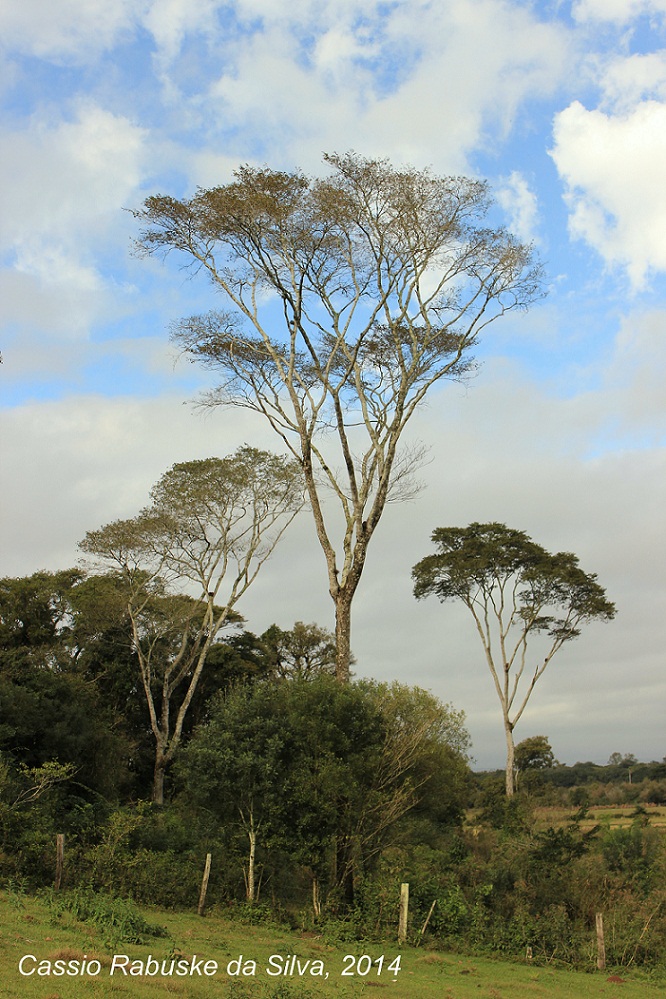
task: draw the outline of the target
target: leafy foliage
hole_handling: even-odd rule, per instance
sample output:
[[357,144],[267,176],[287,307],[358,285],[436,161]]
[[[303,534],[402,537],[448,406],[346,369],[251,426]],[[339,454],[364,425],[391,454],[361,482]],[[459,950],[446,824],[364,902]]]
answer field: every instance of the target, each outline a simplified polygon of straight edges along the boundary
[[[281,849],[319,880],[339,886],[348,864],[360,872],[371,866],[402,818],[415,807],[434,812],[442,822],[457,823],[464,798],[465,749],[468,741],[460,717],[424,692],[367,683],[342,686],[330,677],[276,684],[265,683],[238,688],[219,698],[211,709],[209,723],[197,731],[182,756],[176,771],[189,799],[211,811],[220,821],[244,827],[252,820],[264,853]],[[345,843],[344,871],[339,865],[335,876],[335,847]]]
[[[238,633],[211,645],[210,670],[196,695],[175,782],[177,796],[163,807],[134,799],[151,749],[124,590],[117,577],[73,571],[0,581],[0,694],[3,706],[0,766],[0,869],[14,907],[28,906],[27,892],[53,882],[55,833],[66,832],[64,891],[53,899],[59,918],[95,921],[112,951],[123,940],[146,938],[147,931],[129,900],[194,909],[205,855],[213,852],[209,900],[248,922],[285,920],[341,941],[394,938],[399,883],[410,882],[411,941],[523,959],[529,950],[533,964],[593,965],[595,912],[604,912],[608,965],[659,968],[666,950],[666,840],[652,817],[666,781],[665,762],[640,763],[632,753],[614,754],[608,764],[558,765],[546,736],[534,736],[515,747],[520,778],[517,795],[507,799],[499,775],[468,775],[469,743],[462,714],[420,689],[365,680],[342,686],[326,673],[331,636],[315,626]],[[584,808],[545,823],[535,805],[589,803],[635,803],[630,821],[616,827],[619,810],[601,810],[600,826],[591,825]],[[243,866],[248,867],[250,830],[255,835],[258,900],[244,901]],[[164,621],[178,608],[164,602]],[[276,651],[289,666],[278,669]]]

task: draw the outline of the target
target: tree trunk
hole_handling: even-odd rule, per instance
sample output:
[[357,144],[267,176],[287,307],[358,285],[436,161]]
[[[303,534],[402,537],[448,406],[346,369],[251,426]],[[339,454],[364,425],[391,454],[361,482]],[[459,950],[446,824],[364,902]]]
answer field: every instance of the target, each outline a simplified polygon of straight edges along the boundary
[[339,834],[336,843],[336,878],[340,894],[340,898],[343,912],[347,912],[353,907],[355,894],[354,887],[354,868],[352,856],[352,845],[346,836]]
[[348,683],[350,679],[351,639],[351,609],[352,599],[344,590],[340,590],[335,598],[335,624],[336,646],[336,679],[342,683]]
[[198,906],[198,916],[204,916],[206,898],[211,867],[212,856],[209,852],[206,856],[205,866],[202,881]]
[[61,886],[64,867],[64,844],[65,838],[64,834],[57,834],[56,839],[56,873],[54,886],[55,890],[59,890]]
[[164,785],[166,765],[166,761],[160,752],[157,753],[155,762],[153,783],[152,800],[153,804],[164,805]]
[[513,729],[509,722],[505,719],[505,731],[507,751],[506,768],[506,793],[507,797],[513,797],[515,790],[515,781],[514,758],[515,749],[513,735]]
[[322,908],[320,886],[318,879],[314,876],[312,879],[312,894],[313,912],[315,919],[320,919]]
[[256,893],[256,874],[255,870],[256,860],[256,847],[257,835],[251,818],[252,824],[247,830],[249,841],[249,850],[248,865],[246,883],[246,897],[248,902],[254,902]]

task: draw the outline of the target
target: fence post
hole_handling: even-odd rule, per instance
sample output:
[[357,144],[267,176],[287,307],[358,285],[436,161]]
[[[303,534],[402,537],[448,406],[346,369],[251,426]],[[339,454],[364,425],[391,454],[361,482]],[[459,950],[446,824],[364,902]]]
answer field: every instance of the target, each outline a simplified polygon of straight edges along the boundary
[[409,903],[409,883],[401,883],[398,940],[399,943],[404,943],[406,939],[407,935],[408,909]]
[[199,900],[198,907],[198,915],[203,916],[204,912],[207,890],[211,867],[212,855],[208,852],[206,859]]
[[57,834],[56,839],[56,859],[55,890],[59,890],[61,886],[64,864],[64,834]]
[[596,916],[597,955],[597,966],[598,970],[604,970],[606,966],[605,940],[604,935],[603,914],[597,911]]
[[417,947],[421,939],[423,938],[436,905],[438,899],[435,899],[432,903],[425,921],[421,929],[419,941],[417,941]]

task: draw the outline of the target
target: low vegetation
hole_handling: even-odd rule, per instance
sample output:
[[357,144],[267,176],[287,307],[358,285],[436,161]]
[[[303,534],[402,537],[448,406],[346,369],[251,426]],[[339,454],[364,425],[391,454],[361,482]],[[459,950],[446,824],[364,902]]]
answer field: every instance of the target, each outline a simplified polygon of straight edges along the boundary
[[[315,999],[326,996],[355,999],[385,987],[395,999],[542,999],[596,999],[617,993],[627,999],[658,999],[666,989],[635,971],[615,975],[609,972],[589,974],[523,963],[507,964],[482,957],[473,958],[408,944],[399,948],[393,940],[380,945],[368,941],[340,946],[330,942],[324,934],[294,932],[272,922],[254,926],[211,912],[203,919],[193,914],[151,910],[136,913],[142,921],[142,939],[138,942],[118,938],[109,947],[108,926],[98,912],[88,914],[64,904],[55,909],[42,899],[24,897],[14,890],[0,894],[0,996],[15,999],[75,999],[119,993],[128,999],[156,999],[166,994],[194,998],[213,995],[226,999]],[[84,967],[84,974],[56,975],[60,967]],[[51,975],[37,974],[38,966],[44,970],[50,963]],[[217,966],[213,974],[203,974],[202,958],[210,971]],[[256,974],[241,974],[252,971],[250,961],[256,962]],[[399,970],[394,970],[397,954],[401,955]],[[108,913],[108,898],[99,907]],[[194,974],[175,974],[193,968]],[[149,935],[153,925],[158,935]]]

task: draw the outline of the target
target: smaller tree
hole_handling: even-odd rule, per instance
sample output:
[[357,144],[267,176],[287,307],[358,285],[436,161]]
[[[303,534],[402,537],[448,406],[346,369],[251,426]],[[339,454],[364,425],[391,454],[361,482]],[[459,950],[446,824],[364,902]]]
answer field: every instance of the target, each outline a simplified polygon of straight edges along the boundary
[[[155,740],[153,801],[163,803],[165,772],[180,745],[185,718],[214,642],[224,625],[237,618],[232,609],[254,580],[304,501],[300,466],[285,458],[244,446],[231,456],[175,464],[151,490],[152,504],[133,519],[120,520],[88,533],[79,547],[101,563],[115,567],[124,584],[134,646]],[[187,587],[199,590],[196,598],[184,592]]]
[[557,764],[552,748],[546,736],[536,735],[523,740],[515,747],[514,764],[517,772],[522,772],[528,770],[539,770],[551,768]]
[[[594,619],[611,620],[616,611],[593,574],[587,574],[579,567],[576,555],[563,552],[551,554],[523,532],[510,529],[501,523],[473,524],[465,528],[437,528],[431,537],[439,550],[415,565],[412,572],[415,596],[419,598],[435,593],[442,601],[459,598],[471,612],[484,649],[486,659],[501,706],[507,749],[506,772],[506,794],[513,795],[515,789],[514,730],[527,705],[535,686],[555,654],[564,643],[578,637],[581,625]],[[528,644],[539,635],[544,640],[533,660],[528,660]]]
[[521,785],[524,777],[526,786],[531,790],[543,783],[543,777],[541,771],[552,768],[558,764],[547,736],[537,735],[525,739],[516,745],[514,756],[514,768],[517,784],[520,777]]
[[277,678],[310,679],[318,676],[327,675],[336,676],[336,649],[335,634],[313,623],[308,625],[298,620],[290,631],[286,631],[275,625],[270,626],[260,637],[271,670]]
[[247,900],[256,900],[261,858],[269,860],[271,850],[287,852],[293,863],[310,876],[314,915],[321,915],[324,886],[339,903],[358,875],[369,871],[402,818],[421,805],[435,812],[441,825],[457,822],[465,799],[467,737],[462,715],[421,689],[364,681],[342,685],[332,676],[321,676],[239,686],[212,699],[208,722],[198,728],[177,762],[176,770],[188,799],[209,810],[222,825],[241,830],[246,841],[244,864]]
[[613,752],[610,756],[608,762],[608,766],[621,766],[628,767],[636,765],[638,761],[637,757],[633,754],[622,754],[618,752]]

